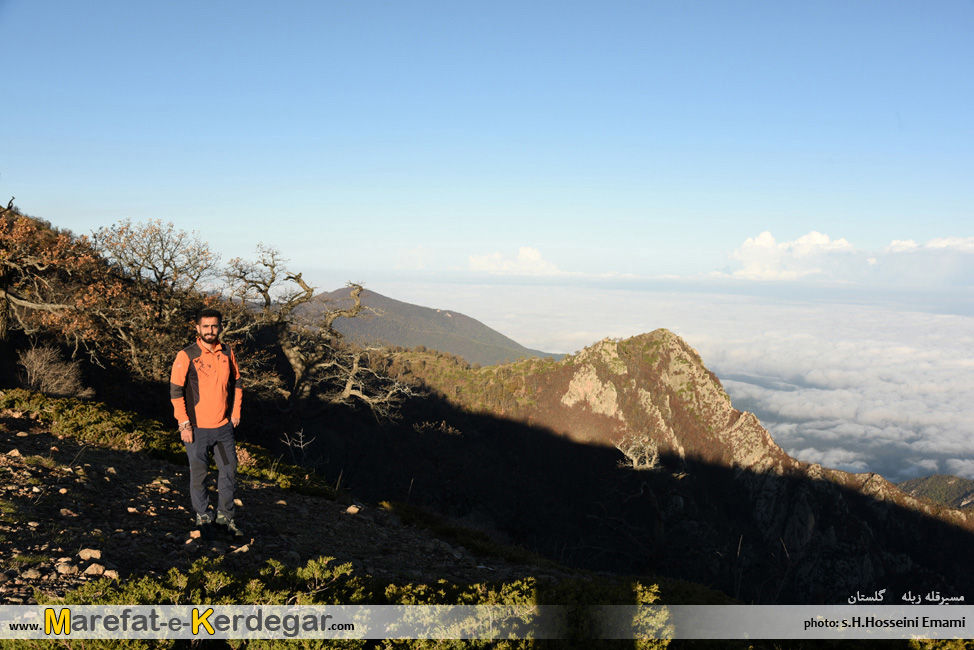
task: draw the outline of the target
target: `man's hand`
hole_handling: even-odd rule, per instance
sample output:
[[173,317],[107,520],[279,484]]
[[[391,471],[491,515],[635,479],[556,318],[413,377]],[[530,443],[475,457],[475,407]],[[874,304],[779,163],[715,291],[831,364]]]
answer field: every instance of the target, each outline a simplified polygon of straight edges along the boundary
[[194,440],[194,431],[192,426],[186,426],[180,429],[180,435],[181,439],[184,443],[191,444]]
[[240,423],[240,418],[231,418],[231,423],[234,428],[238,427]]

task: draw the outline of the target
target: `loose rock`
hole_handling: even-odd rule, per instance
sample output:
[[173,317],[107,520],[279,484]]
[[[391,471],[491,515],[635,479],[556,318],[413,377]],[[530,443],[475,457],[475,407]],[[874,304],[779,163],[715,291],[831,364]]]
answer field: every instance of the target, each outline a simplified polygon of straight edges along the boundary
[[79,568],[76,565],[68,563],[62,563],[56,565],[55,569],[58,574],[63,575],[75,575],[79,572]]
[[106,569],[102,564],[93,563],[87,567],[83,573],[84,575],[95,576],[100,576],[104,574]]

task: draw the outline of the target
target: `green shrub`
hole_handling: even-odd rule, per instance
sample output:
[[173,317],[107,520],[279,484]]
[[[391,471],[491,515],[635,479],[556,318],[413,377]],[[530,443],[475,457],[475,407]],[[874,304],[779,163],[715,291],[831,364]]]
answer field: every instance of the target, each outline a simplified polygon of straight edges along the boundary
[[[354,575],[350,564],[336,564],[332,558],[318,557],[298,568],[290,568],[275,560],[269,560],[256,576],[234,574],[222,566],[222,559],[201,559],[184,572],[172,568],[164,577],[144,577],[122,583],[104,579],[89,583],[59,600],[38,595],[40,604],[171,605],[287,604],[404,605],[475,605],[508,606],[517,623],[507,631],[516,637],[525,632],[517,627],[521,620],[531,623],[535,605],[558,605],[568,608],[566,639],[555,642],[551,647],[601,647],[589,637],[593,630],[593,615],[602,604],[636,605],[656,603],[659,599],[657,587],[629,581],[610,581],[603,578],[588,580],[567,580],[554,585],[541,585],[532,577],[501,583],[454,584],[442,580],[434,584],[380,584]],[[396,648],[536,648],[539,642],[528,639],[499,639],[495,640],[392,640],[383,642],[377,647]],[[351,648],[375,647],[375,643],[357,640],[323,641],[294,639],[286,641],[256,640],[252,641],[230,640],[226,646],[240,648],[329,647]],[[665,614],[646,614],[638,623],[650,630],[665,627]],[[116,641],[87,641],[85,648],[118,648]],[[460,631],[483,625],[472,617],[455,623]],[[667,641],[638,641],[635,648],[666,647]],[[171,642],[155,642],[143,647],[172,647]],[[54,647],[45,641],[22,647]]]
[[131,412],[110,410],[103,404],[96,402],[84,402],[71,398],[52,398],[39,393],[18,389],[13,389],[0,394],[0,408],[15,409],[32,413],[49,424],[52,434],[69,437],[91,444],[131,451],[147,450],[166,457],[180,456],[184,453],[177,437],[156,421],[142,418]]

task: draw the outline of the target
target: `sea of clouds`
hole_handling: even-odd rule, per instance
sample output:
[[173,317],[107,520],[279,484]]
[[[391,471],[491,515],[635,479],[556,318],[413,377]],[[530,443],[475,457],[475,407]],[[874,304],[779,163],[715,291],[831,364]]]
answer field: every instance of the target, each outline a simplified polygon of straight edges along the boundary
[[728,285],[671,282],[586,285],[549,283],[425,283],[384,284],[375,290],[409,302],[459,311],[477,318],[528,347],[554,352],[573,352],[605,337],[626,337],[664,327],[678,334],[698,350],[707,366],[720,378],[736,408],[754,412],[786,452],[799,459],[853,472],[877,472],[894,482],[939,472],[974,478],[974,315],[932,312],[939,302],[931,297],[919,311],[913,295],[773,287],[765,290]]

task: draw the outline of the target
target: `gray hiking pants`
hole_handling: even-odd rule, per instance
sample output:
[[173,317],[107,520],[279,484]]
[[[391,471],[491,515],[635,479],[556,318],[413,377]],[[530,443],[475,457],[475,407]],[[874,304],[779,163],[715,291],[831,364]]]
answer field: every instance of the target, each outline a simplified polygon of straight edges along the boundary
[[199,428],[194,429],[194,442],[184,444],[189,459],[190,473],[190,489],[193,508],[197,514],[207,513],[210,501],[205,486],[208,470],[208,457],[212,449],[218,470],[218,511],[232,520],[234,512],[234,495],[236,480],[237,457],[232,423],[228,423],[220,427],[211,429]]

